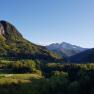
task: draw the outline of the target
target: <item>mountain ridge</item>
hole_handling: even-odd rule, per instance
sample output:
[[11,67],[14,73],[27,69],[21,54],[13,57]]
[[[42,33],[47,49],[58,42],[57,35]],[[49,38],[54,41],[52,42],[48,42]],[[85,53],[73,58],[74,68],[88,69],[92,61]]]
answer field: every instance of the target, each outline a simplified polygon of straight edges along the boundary
[[92,49],[89,49],[85,51],[82,52],[70,57],[69,60],[71,62],[84,63],[93,63],[94,61],[94,48],[90,48]]
[[53,60],[51,61],[56,60],[57,60],[61,58],[61,57],[54,53],[48,50],[43,46],[37,45],[29,41],[24,38],[23,37],[16,28],[15,26],[10,23],[6,21],[2,20],[1,22],[0,20],[0,50],[1,54],[0,52],[0,57],[7,57],[13,59],[22,59],[20,58],[27,59],[35,59],[50,60],[48,61]]
[[61,43],[53,43],[49,45],[46,46],[47,49],[57,53],[64,57],[67,57],[72,56],[83,51],[87,50],[89,48],[82,48],[82,47],[70,44],[70,43],[63,42]]

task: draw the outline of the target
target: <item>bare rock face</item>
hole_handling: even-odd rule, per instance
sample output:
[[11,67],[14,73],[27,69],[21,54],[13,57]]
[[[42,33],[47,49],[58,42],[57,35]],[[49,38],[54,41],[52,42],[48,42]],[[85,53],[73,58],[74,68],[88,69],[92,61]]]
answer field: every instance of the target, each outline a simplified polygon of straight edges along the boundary
[[0,35],[4,35],[4,28],[2,24],[0,22]]
[[8,22],[1,20],[0,23],[0,34],[2,38],[2,35],[4,39],[12,41],[23,40],[23,37],[15,27],[15,26],[11,24]]

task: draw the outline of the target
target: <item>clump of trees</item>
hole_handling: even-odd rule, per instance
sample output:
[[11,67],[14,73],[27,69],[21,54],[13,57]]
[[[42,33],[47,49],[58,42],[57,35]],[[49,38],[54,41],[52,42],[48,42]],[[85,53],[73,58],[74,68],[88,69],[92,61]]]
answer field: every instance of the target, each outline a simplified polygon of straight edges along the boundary
[[[31,93],[34,94],[94,94],[94,64],[60,64],[52,63],[54,64],[50,63],[52,64],[44,64],[42,67],[42,71],[44,72],[44,76],[47,78],[43,79],[32,81],[32,85],[34,85],[32,87],[34,92],[35,92],[37,93]],[[36,91],[35,90],[36,88]]]
[[[6,94],[10,94],[10,91],[12,91],[12,94],[94,94],[94,64],[68,64],[50,63],[41,63],[38,61],[28,60],[26,61],[16,61],[11,63],[6,66],[6,68],[13,69],[11,70],[15,73],[38,73],[43,75],[44,77],[45,78],[37,79],[31,79],[31,82],[29,83],[21,83],[21,82],[16,84],[12,83],[14,84],[4,85],[0,85],[0,93]],[[7,93],[5,92],[6,90],[7,92]],[[14,88],[9,88],[12,87]]]
[[0,69],[5,70],[7,70],[6,73],[9,69],[10,73],[37,73],[41,74],[40,67],[39,66],[39,62],[38,61],[30,60],[18,60],[16,61],[10,61],[8,62],[4,61],[0,61]]
[[17,73],[34,73],[39,72],[38,69],[39,71],[37,63],[35,61],[31,60],[27,60],[25,61],[15,61],[15,62],[10,64],[8,67],[13,70],[12,71],[12,72]]

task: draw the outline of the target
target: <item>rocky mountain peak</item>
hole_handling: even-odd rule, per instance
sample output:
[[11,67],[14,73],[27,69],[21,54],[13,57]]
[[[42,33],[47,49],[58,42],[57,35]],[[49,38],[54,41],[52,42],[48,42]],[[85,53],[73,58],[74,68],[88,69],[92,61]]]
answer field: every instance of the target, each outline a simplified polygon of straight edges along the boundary
[[0,22],[0,35],[1,35],[7,40],[19,40],[23,37],[22,36],[19,32],[13,25],[6,21],[2,20]]
[[0,35],[4,35],[4,28],[2,24],[0,22]]
[[65,42],[61,42],[63,43],[57,43],[51,44],[45,47],[48,49],[56,53],[61,55],[63,57],[68,57],[74,55],[83,51],[87,50],[87,48],[83,48],[79,46],[73,45],[69,43]]

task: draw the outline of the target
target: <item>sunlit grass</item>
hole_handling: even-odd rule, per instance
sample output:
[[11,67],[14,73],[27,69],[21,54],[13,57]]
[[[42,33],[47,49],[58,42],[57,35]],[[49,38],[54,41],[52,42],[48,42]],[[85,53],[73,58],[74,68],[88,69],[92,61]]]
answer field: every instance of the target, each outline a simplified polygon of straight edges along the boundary
[[0,74],[0,84],[6,84],[17,83],[21,82],[22,83],[27,83],[31,82],[31,79],[39,79],[43,77],[37,74]]

